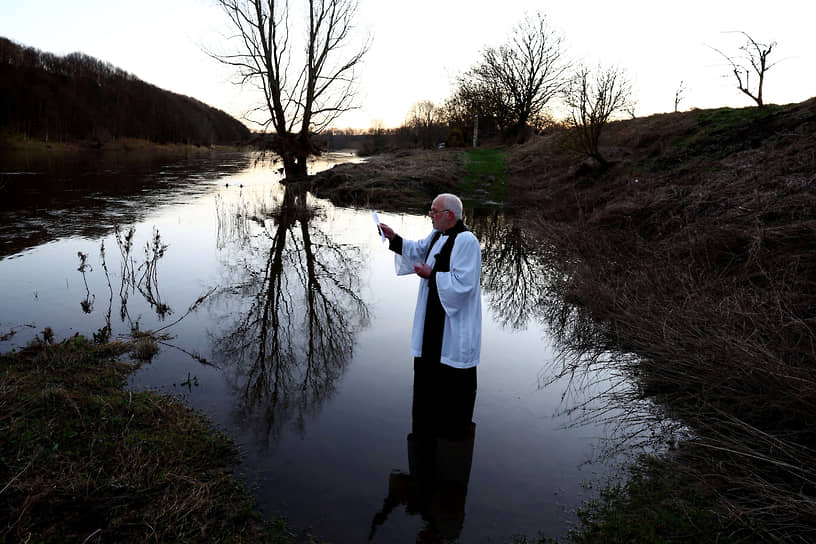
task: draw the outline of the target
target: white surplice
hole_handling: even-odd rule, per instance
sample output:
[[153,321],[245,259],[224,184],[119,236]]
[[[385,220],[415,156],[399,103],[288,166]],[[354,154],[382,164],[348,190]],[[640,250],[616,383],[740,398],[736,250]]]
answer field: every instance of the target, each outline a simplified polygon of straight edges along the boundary
[[[446,315],[445,319],[440,362],[455,368],[470,368],[479,364],[481,341],[481,296],[480,285],[481,263],[481,248],[477,239],[469,230],[456,235],[450,258],[450,272],[436,272],[436,282],[441,303]],[[402,254],[395,255],[395,268],[398,275],[415,274],[413,265],[422,263],[433,238],[435,229],[424,239],[415,241],[402,239]],[[427,279],[420,278],[411,341],[411,355],[418,358],[422,354],[423,334],[429,287]],[[435,255],[439,253],[449,236],[443,234],[437,240],[428,255],[427,264],[433,268],[435,261]]]

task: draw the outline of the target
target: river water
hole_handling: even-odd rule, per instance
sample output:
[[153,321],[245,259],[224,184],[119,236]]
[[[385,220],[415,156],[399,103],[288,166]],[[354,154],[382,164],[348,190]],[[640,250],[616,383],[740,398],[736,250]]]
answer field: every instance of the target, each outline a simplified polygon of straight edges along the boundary
[[[332,542],[406,542],[446,540],[468,542],[508,542],[516,534],[562,536],[575,520],[575,511],[590,484],[602,480],[610,470],[593,456],[606,431],[601,425],[571,425],[566,382],[548,380],[557,350],[537,307],[548,270],[535,242],[500,212],[467,202],[466,221],[483,243],[483,346],[470,442],[440,446],[435,477],[451,476],[459,486],[429,497],[418,491],[415,478],[418,466],[410,435],[413,375],[409,338],[418,279],[394,275],[393,256],[378,237],[370,210],[343,208],[281,186],[279,164],[269,157],[240,153],[185,158],[105,159],[62,161],[19,160],[0,174],[0,351],[14,350],[50,326],[58,339],[76,334],[127,337],[134,328],[165,333],[159,352],[133,375],[128,387],[153,389],[183,397],[236,440],[243,454],[237,475],[254,489],[260,508]],[[425,237],[431,221],[420,212],[379,212],[381,219],[407,238]],[[343,154],[329,154],[312,165],[313,172],[352,158]]]

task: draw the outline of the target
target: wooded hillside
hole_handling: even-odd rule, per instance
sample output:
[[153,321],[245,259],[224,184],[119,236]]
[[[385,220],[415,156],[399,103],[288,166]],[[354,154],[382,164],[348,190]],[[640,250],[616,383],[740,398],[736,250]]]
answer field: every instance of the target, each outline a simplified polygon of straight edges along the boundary
[[100,145],[117,138],[140,138],[158,143],[180,143],[200,145],[233,144],[248,139],[250,132],[244,125],[227,114],[192,98],[167,91],[145,82],[117,67],[81,53],[73,53],[62,57],[17,44],[0,36],[0,132],[21,134],[26,137],[54,141],[87,140]]

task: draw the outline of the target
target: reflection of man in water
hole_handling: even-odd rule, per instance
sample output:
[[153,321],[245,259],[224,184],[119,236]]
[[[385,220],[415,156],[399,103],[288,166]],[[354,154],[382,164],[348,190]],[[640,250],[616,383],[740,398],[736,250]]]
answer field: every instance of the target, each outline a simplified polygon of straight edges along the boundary
[[409,473],[394,471],[389,475],[388,492],[382,508],[373,518],[369,538],[373,540],[377,527],[385,523],[391,511],[403,504],[409,514],[419,514],[425,522],[416,539],[417,543],[432,543],[456,540],[460,536],[465,516],[465,506],[475,438],[475,424],[471,422],[474,406],[475,392],[459,406],[448,403],[448,407],[455,408],[453,417],[445,417],[445,425],[438,425],[436,416],[439,409],[435,394],[429,394],[434,388],[434,384],[427,378],[418,378],[416,374],[414,384],[412,431],[407,437]]
[[477,385],[476,368],[479,361],[481,340],[481,249],[477,238],[462,224],[462,201],[453,194],[441,194],[434,199],[429,212],[434,230],[424,239],[413,241],[403,239],[385,224],[381,224],[382,232],[390,241],[390,249],[396,253],[395,264],[398,275],[415,273],[421,277],[414,319],[410,351],[414,358],[414,396],[412,412],[412,432],[408,438],[410,474],[393,473],[389,483],[389,494],[382,512],[375,516],[372,529],[382,522],[396,504],[407,503],[409,512],[420,511],[427,523],[426,530],[449,539],[459,534],[464,516],[464,502],[472,455],[474,426],[472,420]]

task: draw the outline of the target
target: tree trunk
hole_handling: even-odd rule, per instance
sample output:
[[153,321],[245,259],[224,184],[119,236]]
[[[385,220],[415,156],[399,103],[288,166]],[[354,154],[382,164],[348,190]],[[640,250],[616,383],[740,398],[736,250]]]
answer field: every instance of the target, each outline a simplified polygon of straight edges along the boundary
[[284,172],[286,180],[302,179],[307,176],[308,157],[314,155],[320,155],[320,151],[308,137],[290,133],[283,136],[275,136],[271,148],[281,157],[284,167]]

